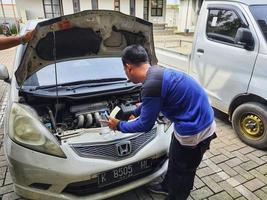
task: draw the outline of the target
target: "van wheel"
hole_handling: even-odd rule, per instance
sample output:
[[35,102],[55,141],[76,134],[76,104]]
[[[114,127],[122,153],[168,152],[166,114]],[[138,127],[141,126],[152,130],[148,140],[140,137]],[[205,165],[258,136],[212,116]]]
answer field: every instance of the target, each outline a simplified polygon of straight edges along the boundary
[[267,107],[259,103],[245,103],[236,108],[233,114],[232,119],[232,124],[234,129],[237,134],[238,137],[245,143],[253,147],[261,149],[267,149]]

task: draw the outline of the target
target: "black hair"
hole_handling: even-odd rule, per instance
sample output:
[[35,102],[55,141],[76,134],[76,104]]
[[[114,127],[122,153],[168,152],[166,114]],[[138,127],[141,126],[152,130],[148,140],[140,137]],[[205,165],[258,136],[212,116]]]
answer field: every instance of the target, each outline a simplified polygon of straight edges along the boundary
[[123,50],[122,55],[122,59],[123,65],[126,65],[126,63],[135,65],[137,66],[142,63],[149,63],[149,58],[147,53],[145,49],[145,48],[140,45],[130,45]]

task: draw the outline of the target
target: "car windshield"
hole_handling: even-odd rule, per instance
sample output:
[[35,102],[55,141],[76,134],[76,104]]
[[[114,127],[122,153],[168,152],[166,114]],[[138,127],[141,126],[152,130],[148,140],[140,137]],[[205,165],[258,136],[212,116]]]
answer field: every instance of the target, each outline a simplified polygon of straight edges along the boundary
[[[74,82],[96,80],[106,79],[123,78],[127,78],[124,72],[122,63],[121,58],[117,57],[115,58],[95,58],[75,60],[60,62],[56,64],[57,70],[57,74],[58,84],[72,83]],[[54,85],[56,84],[55,73],[55,64],[51,64],[43,68],[35,73],[31,76],[24,82],[24,86],[41,86]]]
[[260,27],[267,42],[267,5],[253,5],[255,6],[250,6],[251,11],[254,17],[258,23],[258,24]]

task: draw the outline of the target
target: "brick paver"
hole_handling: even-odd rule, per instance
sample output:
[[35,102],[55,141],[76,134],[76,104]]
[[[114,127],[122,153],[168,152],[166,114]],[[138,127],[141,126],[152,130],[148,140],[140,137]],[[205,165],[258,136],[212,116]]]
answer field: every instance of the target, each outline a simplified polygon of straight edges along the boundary
[[[218,138],[212,141],[210,150],[205,153],[203,160],[197,172],[197,175],[195,180],[194,189],[191,193],[189,200],[198,200],[202,199],[215,200],[267,200],[267,152],[265,151],[257,150],[242,143],[236,136],[231,126],[228,122],[226,116],[216,111],[217,131]],[[13,191],[11,178],[9,173],[4,155],[3,148],[0,148],[0,194],[3,200],[10,200],[21,199]],[[163,196],[149,193],[144,186],[134,190],[112,198],[109,200],[125,200],[123,199],[134,200],[138,199],[147,200],[164,200]],[[7,98],[6,92],[8,86],[2,81],[0,81],[0,126],[1,127],[5,105]],[[0,63],[7,65],[10,71],[12,65],[15,49],[5,50],[0,52]],[[0,128],[0,147],[2,143],[3,130]]]

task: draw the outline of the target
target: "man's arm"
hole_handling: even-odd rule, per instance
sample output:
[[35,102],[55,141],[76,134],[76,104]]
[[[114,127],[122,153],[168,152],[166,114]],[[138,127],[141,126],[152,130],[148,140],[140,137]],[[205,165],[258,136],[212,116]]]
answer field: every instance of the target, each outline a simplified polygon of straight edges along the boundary
[[120,121],[117,128],[122,132],[130,133],[139,132],[146,132],[152,129],[153,126],[157,118],[161,108],[161,98],[159,97],[144,97],[142,102],[142,106],[140,108],[140,117],[137,119],[133,121],[129,122],[124,121]]
[[142,107],[142,103],[140,103],[140,106],[139,104],[135,110],[134,110],[132,114],[135,116],[133,117],[137,117],[140,116]]
[[150,130],[153,126],[157,118],[163,104],[161,96],[163,78],[164,72],[164,68],[155,67],[153,68],[149,68],[150,71],[147,72],[148,75],[147,75],[145,83],[143,83],[143,87],[141,92],[142,100],[142,104],[140,116],[139,118],[133,121],[128,122],[124,121],[119,121],[118,119],[110,118],[109,121],[109,127],[112,129],[116,129],[116,128],[122,132],[130,133],[139,132],[146,132]]
[[19,36],[11,36],[9,37],[0,37],[0,50],[8,49],[9,48],[19,45],[21,42],[21,40]]
[[16,36],[4,37],[0,37],[0,50],[2,50],[10,48],[16,46],[20,44],[24,44],[30,41],[32,37],[33,31],[30,31],[25,34],[26,35],[20,36]]

